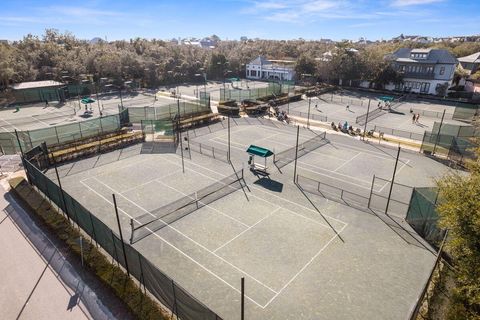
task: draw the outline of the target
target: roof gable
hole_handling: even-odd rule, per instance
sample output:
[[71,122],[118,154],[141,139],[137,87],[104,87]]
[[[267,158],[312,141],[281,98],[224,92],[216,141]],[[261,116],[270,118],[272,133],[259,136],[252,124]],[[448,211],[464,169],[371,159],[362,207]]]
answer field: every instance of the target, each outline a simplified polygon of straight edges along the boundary
[[250,64],[257,65],[267,65],[272,64],[271,62],[262,56],[258,56],[258,57],[251,61]]
[[480,52],[478,52],[471,55],[463,57],[458,58],[458,59],[460,62],[471,63],[480,63]]
[[412,52],[417,53],[421,52],[422,53],[428,53],[427,59],[419,59],[418,62],[422,61],[431,63],[454,64],[458,62],[456,58],[447,50],[443,49],[420,49],[400,48],[391,55],[395,60],[400,59],[411,59],[413,62],[418,61],[410,56]]

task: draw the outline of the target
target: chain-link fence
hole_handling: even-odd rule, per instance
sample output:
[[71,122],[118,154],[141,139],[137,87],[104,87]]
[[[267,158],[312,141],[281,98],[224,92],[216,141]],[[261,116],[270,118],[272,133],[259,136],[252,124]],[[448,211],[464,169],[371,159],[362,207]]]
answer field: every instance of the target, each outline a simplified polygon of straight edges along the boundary
[[66,215],[89,235],[93,241],[103,248],[117,263],[129,270],[130,274],[140,282],[153,295],[165,306],[169,308],[178,318],[186,320],[207,319],[217,320],[221,318],[191,295],[174,281],[162,272],[146,258],[130,245],[121,241],[118,235],[76,200],[51,180],[32,164],[28,159],[24,159],[26,172],[30,182]]
[[478,148],[478,144],[475,137],[456,137],[451,135],[437,134],[426,132],[423,139],[421,147],[421,152],[430,154],[441,155],[461,166],[464,166],[466,160],[472,160],[476,159],[475,148]]
[[438,226],[439,217],[436,209],[438,198],[438,188],[428,187],[422,188],[414,188],[412,194],[410,204],[406,218],[406,220],[419,235],[432,245],[438,248],[439,245],[444,236],[445,231]]
[[0,132],[0,151],[4,154],[13,154],[21,152],[21,148],[24,150],[30,149],[43,142],[47,142],[47,146],[61,144],[120,130],[125,125],[129,123],[141,123],[142,120],[163,120],[174,119],[179,112],[181,119],[202,115],[211,112],[210,105],[210,98],[208,93],[203,93],[202,99],[191,101],[178,101],[174,103],[162,106],[154,107],[119,107],[119,112],[116,114],[109,115],[77,122],[31,130],[18,131],[18,140],[14,132]]
[[282,93],[294,93],[294,86],[289,84],[269,83],[267,87],[259,88],[237,89],[230,89],[220,88],[220,100],[223,101],[234,100],[238,101],[249,100],[257,100],[257,99],[274,95],[278,95]]
[[[480,137],[480,131],[477,127],[470,125],[461,125],[457,124],[445,123],[435,122],[432,129],[433,133],[452,136],[457,137]],[[441,128],[440,126],[441,123]]]

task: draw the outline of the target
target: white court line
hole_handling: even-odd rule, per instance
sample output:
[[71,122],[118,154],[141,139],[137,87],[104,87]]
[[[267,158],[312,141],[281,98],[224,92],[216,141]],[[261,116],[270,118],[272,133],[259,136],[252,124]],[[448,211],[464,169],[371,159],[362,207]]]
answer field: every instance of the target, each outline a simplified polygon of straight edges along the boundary
[[[376,157],[381,158],[386,160],[395,161],[395,157],[393,156],[388,156],[383,153],[371,151],[366,151],[361,149],[357,147],[352,146],[336,142],[331,144],[337,144],[348,147],[348,148],[352,149],[356,149],[356,151]],[[411,159],[403,158],[405,159],[399,158],[399,161],[403,163]]]
[[335,172],[344,166],[350,163],[352,160],[360,155],[361,155],[361,153],[357,153],[356,155],[352,157],[347,161],[339,166],[337,168],[332,171]]
[[[268,194],[270,196],[272,196],[293,204],[312,212],[318,214],[318,211],[312,210],[314,209],[309,208],[297,203],[278,196],[272,193],[272,194],[266,191],[262,188],[251,185],[250,187],[261,191]],[[293,214],[323,226],[327,228],[331,228],[330,227],[315,220],[297,213],[287,208],[283,208]],[[222,177],[227,177],[227,176],[219,173],[203,166],[193,162],[191,164],[204,169]],[[263,198],[257,196],[251,193],[251,196],[271,205],[277,206],[277,204],[269,201]],[[209,179],[214,181],[218,181],[218,180],[202,173],[197,171],[190,168],[190,170],[194,171],[203,176]],[[339,222],[343,224],[347,224],[345,222],[330,216],[323,214],[323,215]],[[166,160],[174,164],[178,166],[178,164],[172,161]]]
[[[236,288],[219,276],[209,269],[204,266],[200,263],[194,259],[162,237],[151,230],[147,227],[144,228],[149,231],[152,235],[156,237],[183,255],[213,276],[231,288],[238,293],[242,292]],[[82,184],[96,194],[101,198],[108,203],[113,206],[113,203],[107,199],[102,195],[92,188],[90,187],[82,181],[81,182]],[[126,216],[140,224],[142,224],[134,218],[121,208],[118,208],[120,212],[123,212]],[[259,307],[263,309],[264,307],[257,302],[246,294],[245,293],[245,297]]]
[[[172,173],[156,178],[153,179],[136,186],[131,188],[129,188],[121,192],[120,194],[123,194],[136,189],[143,186],[153,182],[156,182],[158,178],[159,179],[164,179],[168,177],[176,174],[180,172],[181,172],[181,170],[177,170]],[[150,166],[147,164],[144,165],[147,166],[153,169],[155,169],[155,168]]]
[[[105,175],[114,173],[116,171],[127,168],[134,165],[137,166],[138,166],[138,164],[148,161],[151,161],[151,158],[146,158],[137,162],[120,167],[113,167],[112,170],[101,173],[96,176],[99,177],[100,177]],[[139,154],[135,155],[137,156],[141,155]],[[133,159],[133,157],[129,158],[132,159]],[[90,175],[90,170],[89,173]],[[121,160],[123,160],[122,158]]]
[[[370,187],[360,186],[362,185],[353,184],[344,180],[344,179],[337,178],[333,176],[318,172],[318,171],[308,169],[304,167],[298,166],[297,167],[303,170],[311,172],[317,174],[325,176],[335,180],[338,180],[348,184],[354,185],[357,187],[362,188],[368,190],[372,189]],[[331,172],[330,170],[329,172]],[[321,181],[320,182],[321,184]]]
[[[367,181],[359,178],[352,177],[348,175],[336,172],[330,170],[315,166],[311,164],[300,161],[298,161],[299,164],[306,165],[316,169],[318,169],[331,173],[345,177],[349,180],[355,180],[359,182],[364,183],[370,186],[371,185],[371,181]],[[330,177],[336,180],[339,180],[343,182],[347,182],[343,179],[337,178],[332,175],[328,175],[317,171],[308,169],[300,166],[296,166],[298,167],[311,172]],[[370,190],[370,187],[366,189]],[[365,188],[367,187],[362,187]]]
[[[2,121],[4,121],[8,125],[14,128],[15,130],[20,131],[21,131],[19,128],[7,121],[3,119],[0,119]],[[6,131],[8,132],[7,129]]]
[[[314,154],[322,156],[324,156],[332,158],[343,161],[349,161],[346,159],[340,158],[332,155],[323,153],[314,150],[307,153],[312,154]],[[212,138],[211,140],[224,145],[228,145],[226,144],[229,141],[220,137],[214,137],[216,138]],[[283,143],[278,141],[274,141],[276,145],[277,144],[282,145],[290,148],[294,146]],[[219,141],[214,141],[216,140],[221,140]]]
[[242,235],[246,232],[254,227],[258,224],[271,216],[277,211],[282,208],[280,207],[278,207],[275,209],[270,213],[261,219],[259,220],[254,224],[250,226],[222,245],[214,250],[213,252],[216,252],[230,243]]
[[[395,176],[408,164],[410,160],[406,160],[408,161],[402,165],[397,171],[395,174]],[[382,192],[385,187],[389,184],[391,180],[388,180],[383,187],[379,190],[376,192]]]
[[[292,278],[281,288],[279,292],[274,295],[262,308],[263,309],[267,307],[290,283],[294,281],[297,276],[307,268],[322,251],[348,226],[348,224],[340,220],[327,215],[321,214],[345,225],[341,229],[338,233],[337,233],[322,247],[298,273]],[[328,228],[327,226],[322,224],[317,221],[297,213],[287,208],[283,208],[298,216],[314,222]],[[272,194],[274,196],[278,198],[306,209],[313,212],[318,213],[318,212],[294,202],[280,197]],[[211,170],[200,165],[196,164],[192,162],[192,164],[205,169],[211,171]],[[264,201],[270,204],[270,202],[262,198],[252,195],[254,197]],[[265,190],[252,186],[254,188],[264,192],[268,194]],[[213,180],[215,179],[205,175],[204,176]],[[203,175],[199,172],[192,170],[199,174]],[[216,172],[215,173],[222,176],[222,175]]]
[[47,125],[45,126],[50,127],[50,124],[47,123],[41,120],[34,117],[35,116],[30,116],[32,119],[41,123],[44,125]]
[[166,224],[166,227],[170,228],[190,241],[219,259],[250,278],[254,280],[254,281],[268,289],[274,293],[276,293],[276,291],[255,278],[236,266],[232,264],[212,251],[183,233],[172,225],[167,223],[160,219],[150,212],[133,201],[122,195],[118,193],[118,191],[112,188],[94,177],[92,178],[98,182],[114,192],[118,194],[126,200],[134,205],[141,210]]
[[[226,214],[219,210],[206,204],[201,201],[199,201],[200,203],[218,213],[242,225],[247,228],[251,227],[250,226],[242,222],[237,219],[230,216],[231,215]],[[155,180],[155,182],[159,183],[179,193],[185,195],[183,196],[187,196],[189,195],[181,191],[164,183],[160,181]],[[196,200],[194,198],[190,197],[192,200]]]
[[310,265],[323,251],[323,250],[327,248],[330,243],[338,236],[339,236],[342,231],[347,227],[347,223],[343,228],[330,239],[313,257],[295,274],[279,291],[279,292],[274,296],[265,304],[263,308],[266,308],[280,293],[292,282]]

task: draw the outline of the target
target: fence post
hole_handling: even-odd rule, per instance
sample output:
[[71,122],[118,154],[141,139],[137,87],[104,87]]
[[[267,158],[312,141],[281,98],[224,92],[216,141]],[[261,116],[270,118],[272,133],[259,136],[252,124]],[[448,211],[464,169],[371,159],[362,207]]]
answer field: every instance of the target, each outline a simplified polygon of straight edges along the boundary
[[178,312],[176,300],[175,288],[175,284],[172,278],[172,288],[173,296],[174,300],[172,308],[172,319],[174,314],[175,315],[176,315],[178,319]]
[[375,179],[375,175],[374,173],[372,180],[372,182],[370,192],[368,203],[368,206],[366,207],[370,208],[371,199],[373,191],[374,183]]
[[385,214],[388,215],[388,212],[390,201],[391,196],[395,179],[395,176],[399,158],[400,153],[401,149],[399,145],[397,155],[393,172],[390,188],[385,211]]
[[[60,191],[62,200],[64,207],[64,212],[66,216],[68,221],[70,222],[70,218],[68,212],[68,210],[66,204],[63,190],[58,172],[56,161],[52,152],[51,154],[52,158],[52,162],[53,162],[56,175],[59,186]],[[48,188],[47,189],[48,191]]]
[[245,279],[243,276],[241,279],[241,320],[244,320],[244,310],[245,298],[244,300],[245,294]]
[[57,140],[57,143],[60,144],[60,142],[58,134],[57,128],[55,125],[54,128]]
[[297,126],[297,133],[296,142],[295,155],[294,172],[294,183],[296,183],[296,179],[297,163],[298,150],[299,136],[299,126]]
[[92,229],[93,237],[93,238],[97,247],[98,247],[98,243],[96,238],[96,234],[92,218],[92,215],[89,211],[89,217]]
[[120,222],[116,200],[115,194],[112,194],[115,211],[117,221],[119,232],[121,242],[122,246],[123,254],[125,262],[125,266],[127,273],[128,276],[131,276],[130,275],[127,258],[125,248],[125,244],[123,239],[123,235]]

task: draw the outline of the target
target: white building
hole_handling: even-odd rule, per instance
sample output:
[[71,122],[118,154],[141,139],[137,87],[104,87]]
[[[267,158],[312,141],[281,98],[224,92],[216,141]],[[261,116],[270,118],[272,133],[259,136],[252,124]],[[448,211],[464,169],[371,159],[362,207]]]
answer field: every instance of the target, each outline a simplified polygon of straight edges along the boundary
[[437,94],[437,87],[446,84],[450,88],[454,75],[456,66],[458,62],[456,58],[448,51],[443,49],[420,49],[400,48],[388,57],[392,62],[394,68],[399,72],[403,74],[403,84],[389,84],[384,89],[429,94]]
[[263,80],[285,80],[290,81],[294,79],[295,73],[293,66],[294,61],[278,60],[268,60],[261,56],[259,56],[246,65],[246,79]]

